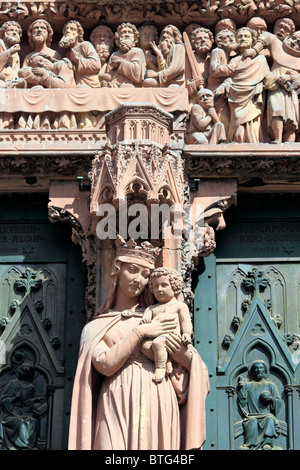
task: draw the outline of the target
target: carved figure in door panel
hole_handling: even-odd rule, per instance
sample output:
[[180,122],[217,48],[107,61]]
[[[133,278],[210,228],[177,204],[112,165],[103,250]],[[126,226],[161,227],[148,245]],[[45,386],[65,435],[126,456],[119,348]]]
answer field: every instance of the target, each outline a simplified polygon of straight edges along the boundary
[[277,418],[281,405],[281,398],[278,390],[276,386],[268,377],[269,373],[269,369],[266,363],[262,360],[256,360],[251,365],[249,369],[250,381],[240,376],[238,396],[238,402],[242,413],[244,417],[243,423],[244,431],[244,443],[240,446],[239,450],[282,450],[276,444],[276,439],[280,433],[280,425]]

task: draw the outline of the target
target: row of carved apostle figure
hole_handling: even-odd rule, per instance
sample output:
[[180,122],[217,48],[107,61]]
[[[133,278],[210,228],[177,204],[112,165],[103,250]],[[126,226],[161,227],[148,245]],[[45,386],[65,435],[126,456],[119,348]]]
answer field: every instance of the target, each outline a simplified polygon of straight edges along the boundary
[[[122,23],[114,33],[109,26],[102,24],[93,30],[88,41],[84,40],[84,31],[80,23],[74,20],[68,21],[63,29],[59,47],[67,50],[64,57],[51,47],[53,30],[50,24],[44,19],[35,20],[28,28],[27,35],[32,52],[26,55],[21,66],[19,56],[22,31],[20,25],[12,20],[4,23],[0,29],[0,88],[28,88],[39,85],[46,88],[69,88],[80,86],[117,88],[124,86],[151,87],[187,87],[192,106],[187,135],[187,143],[194,144],[232,142],[242,143],[246,142],[255,143],[266,140],[263,136],[263,125],[274,143],[295,142],[299,125],[299,107],[297,90],[300,85],[300,35],[291,19],[282,17],[274,24],[273,33],[267,32],[267,26],[263,18],[252,18],[245,27],[238,28],[231,19],[220,20],[215,27],[215,38],[210,30],[197,24],[191,24],[181,33],[175,25],[166,25],[160,33],[154,23],[146,22],[138,28],[130,23]],[[264,112],[266,119],[261,119]]]

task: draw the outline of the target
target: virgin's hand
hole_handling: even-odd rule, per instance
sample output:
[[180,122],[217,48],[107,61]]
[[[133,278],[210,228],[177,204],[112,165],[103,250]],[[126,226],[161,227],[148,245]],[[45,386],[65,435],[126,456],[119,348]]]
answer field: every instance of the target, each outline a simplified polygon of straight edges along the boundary
[[139,327],[140,331],[143,335],[147,337],[154,338],[163,334],[166,334],[173,333],[177,325],[175,321],[175,317],[171,318],[158,319],[160,318],[158,317],[154,319],[149,323],[141,324]]
[[173,333],[170,333],[166,339],[166,348],[169,354],[173,355],[175,353],[180,351],[182,347],[182,343],[181,339],[177,334]]
[[192,355],[190,351],[187,346],[183,344],[180,337],[173,333],[167,336],[165,344],[168,352],[173,360],[184,367],[189,371],[190,370],[191,360]]

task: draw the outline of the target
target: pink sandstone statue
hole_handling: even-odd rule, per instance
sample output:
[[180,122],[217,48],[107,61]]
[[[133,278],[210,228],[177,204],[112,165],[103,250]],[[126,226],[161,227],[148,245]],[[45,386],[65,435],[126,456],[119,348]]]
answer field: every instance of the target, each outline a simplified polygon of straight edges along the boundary
[[93,30],[90,36],[90,41],[94,47],[97,53],[98,51],[98,46],[104,45],[107,46],[110,55],[113,51],[114,45],[114,34],[111,28],[105,24],[102,24],[93,29]]
[[114,46],[114,34],[110,27],[103,24],[96,27],[92,32],[90,36],[90,40],[96,51],[100,60],[101,66],[99,73],[99,86],[101,86],[100,77],[107,73],[108,69],[108,60],[113,50]]
[[[235,73],[235,68],[230,61],[236,54],[237,45],[234,32],[225,29],[220,31],[215,37],[217,47],[211,51],[210,60],[210,68],[208,82],[208,88],[214,92],[218,88],[225,78],[233,76]],[[228,102],[224,95],[221,95],[215,102],[215,106],[219,119],[224,124],[226,135],[228,132],[230,117]]]
[[276,21],[272,34],[266,31],[259,36],[257,43],[252,50],[248,52],[247,56],[252,57],[264,52],[265,49],[269,50],[273,62],[271,70],[273,73],[281,77],[279,83],[283,86],[268,93],[267,110],[267,121],[269,134],[275,144],[283,142],[295,142],[296,137],[299,127],[299,104],[297,94],[292,87],[292,82],[298,80],[300,76],[299,32],[295,32],[295,26],[292,20],[288,18],[283,18]]
[[236,33],[237,29],[236,23],[231,19],[229,18],[223,18],[216,23],[215,28],[215,36],[220,32],[224,30],[229,30],[234,33]]
[[[182,343],[186,345],[190,344],[192,339],[193,329],[188,306],[183,302],[179,301],[178,297],[181,292],[183,281],[181,275],[174,269],[162,267],[164,268],[157,268],[151,273],[149,282],[151,290],[158,303],[151,305],[145,309],[141,323],[148,323],[158,316],[161,318],[175,318],[177,322],[177,326],[174,332],[181,337]],[[166,345],[167,335],[161,335],[151,340],[146,340],[142,346],[142,350],[147,355],[148,351],[152,349],[155,365],[155,371],[154,382],[161,382],[166,374],[170,375],[173,369],[172,362],[169,357]]]
[[33,51],[25,56],[22,66],[18,73],[20,78],[26,81],[28,87],[40,85],[41,77],[47,68],[43,70],[43,61],[47,62],[47,66],[50,68],[49,64],[61,59],[61,55],[56,51],[50,47],[53,35],[53,30],[50,24],[46,20],[40,19],[33,22],[28,29],[27,34],[29,43]]
[[19,80],[18,73],[20,66],[20,58],[18,53],[20,50],[20,43],[22,35],[22,30],[20,25],[14,21],[7,21],[1,26],[0,31],[0,87],[9,88],[20,86],[22,81]]
[[191,98],[194,98],[199,89],[207,87],[208,77],[209,77],[210,55],[214,40],[213,35],[207,28],[200,27],[194,30],[191,36],[191,47],[193,51],[193,56],[189,50],[188,43],[185,38],[185,42],[188,60],[187,61],[187,87]]
[[258,35],[258,36],[267,30],[267,26],[266,22],[263,18],[257,17],[253,17],[247,22],[246,27],[247,27],[256,31]]
[[137,28],[132,23],[122,23],[117,29],[115,36],[115,43],[119,49],[111,55],[108,65],[107,73],[99,76],[101,86],[106,86],[109,82],[111,87],[130,86],[141,86],[145,73],[145,57],[141,48],[137,47],[139,36]]
[[197,92],[195,103],[192,108],[190,118],[186,141],[189,144],[217,144],[226,142],[226,132],[223,123],[221,122],[214,106],[214,100],[213,93],[211,90],[203,88]]
[[[147,301],[147,287],[149,276],[154,267],[157,251],[147,242],[139,246],[132,240],[126,243],[118,236],[116,256],[112,266],[111,280],[106,299],[94,319],[87,324],[82,333],[78,365],[74,383],[70,421],[69,442],[69,450],[148,450],[197,449],[201,447],[205,439],[205,399],[209,388],[206,368],[197,352],[191,345],[187,346],[183,345],[179,337],[172,333],[177,324],[175,318],[167,320],[156,317],[149,323],[140,324]],[[146,338],[151,338],[170,333],[167,343],[173,363],[174,372],[159,383],[152,381],[155,369],[154,362],[141,352],[141,346]],[[184,419],[180,418],[183,413]]]
[[84,31],[81,25],[78,21],[71,20],[63,27],[63,36],[59,43],[60,47],[69,49],[66,55],[69,60],[70,60],[74,67],[74,72],[76,85],[85,85],[94,88],[99,87],[99,81],[98,76],[101,66],[99,58],[92,44],[88,41],[84,41],[83,37],[84,35]]
[[160,34],[159,47],[152,46],[158,58],[158,71],[148,70],[146,74],[146,78],[143,82],[144,86],[157,86],[161,87],[180,86],[185,86],[185,48],[182,42],[182,36],[178,28],[172,25],[165,26]]
[[154,51],[156,45],[157,47],[159,40],[159,34],[157,28],[153,22],[145,22],[140,26],[138,30],[139,34],[139,46],[143,51],[145,56],[146,64],[146,70],[151,70],[158,71],[157,55]]
[[[20,44],[22,33],[21,25],[14,21],[7,21],[1,26],[0,31],[0,88],[23,88],[26,84],[23,80],[18,77],[18,72],[20,68],[20,58],[18,53],[20,49]],[[14,129],[14,117],[13,113],[3,112],[0,115],[0,129]]]
[[256,41],[257,35],[255,31],[245,27],[238,29],[236,35],[236,39],[238,46],[238,55],[230,60],[230,64],[235,68],[235,72],[234,76],[228,78],[219,86],[215,92],[215,99],[221,94],[227,94],[230,111],[230,120],[228,136],[230,141],[240,143],[256,143],[260,141],[261,121],[261,117],[264,100],[263,93],[265,89],[277,89],[279,85],[279,77],[270,72],[265,56],[259,55],[253,59],[245,58],[244,53],[249,49],[253,48]]

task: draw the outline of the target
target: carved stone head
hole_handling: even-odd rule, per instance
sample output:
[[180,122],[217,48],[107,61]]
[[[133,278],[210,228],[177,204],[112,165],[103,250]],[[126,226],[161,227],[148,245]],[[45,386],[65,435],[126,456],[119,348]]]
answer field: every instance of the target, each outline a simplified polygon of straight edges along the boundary
[[267,30],[267,26],[266,22],[263,18],[257,17],[252,17],[248,22],[246,26],[251,29],[255,30],[259,36],[262,33]]
[[51,46],[53,34],[53,30],[50,24],[46,20],[42,19],[38,19],[33,22],[29,27],[27,33],[28,37],[28,41],[33,50],[35,48],[35,44],[45,43],[49,47]]
[[76,42],[80,43],[83,42],[84,38],[84,32],[83,28],[79,22],[74,20],[69,20],[65,25],[63,29],[63,37],[59,43],[61,47],[68,47]]
[[145,22],[140,26],[138,30],[139,34],[139,47],[143,49],[143,50],[147,50],[151,49],[150,42],[154,42],[154,43],[158,44],[159,39],[159,35],[158,30],[156,26],[153,22]]
[[4,40],[5,44],[9,47],[15,44],[19,44],[22,36],[22,29],[20,25],[17,22],[13,21],[7,21],[1,26],[0,31],[0,38]]
[[139,33],[137,29],[134,24],[128,23],[122,23],[117,29],[116,33],[115,34],[115,42],[122,52],[124,53],[128,51],[137,45],[139,38]]
[[217,34],[215,39],[217,46],[218,47],[229,52],[234,51],[237,49],[237,45],[236,40],[235,33],[229,30],[222,30]]
[[158,285],[157,280],[162,280],[164,279],[168,281],[173,294],[177,298],[182,290],[183,284],[183,279],[180,273],[174,269],[165,267],[159,267],[154,270],[151,274],[149,284],[150,289],[154,294],[157,300],[160,301],[160,293],[158,289],[157,290]]
[[114,34],[110,27],[106,25],[103,24],[98,26],[94,28],[90,36],[90,40],[92,44],[98,53],[98,50],[99,46],[105,45],[108,47],[109,53],[110,54],[112,53],[114,45]]
[[214,38],[212,32],[206,28],[204,28],[200,27],[193,31],[192,35],[191,36],[191,44],[196,53],[201,54],[205,54],[209,52],[212,48],[214,40]]
[[257,40],[257,35],[256,31],[246,27],[241,27],[236,33],[236,40],[238,47],[240,53],[254,46]]
[[235,33],[237,29],[237,27],[234,21],[229,18],[225,18],[220,20],[216,23],[215,30],[215,35],[217,35],[220,31],[225,30],[229,30]]
[[258,359],[253,362],[250,366],[249,370],[249,374],[251,378],[257,381],[264,379],[268,376],[269,372],[269,368],[265,361]]
[[296,28],[294,22],[289,18],[281,18],[276,21],[274,25],[273,31],[276,37],[282,41],[288,36],[292,35],[295,32]]
[[196,98],[196,102],[205,110],[207,110],[210,108],[214,107],[214,98],[213,93],[211,90],[203,88],[197,92]]

